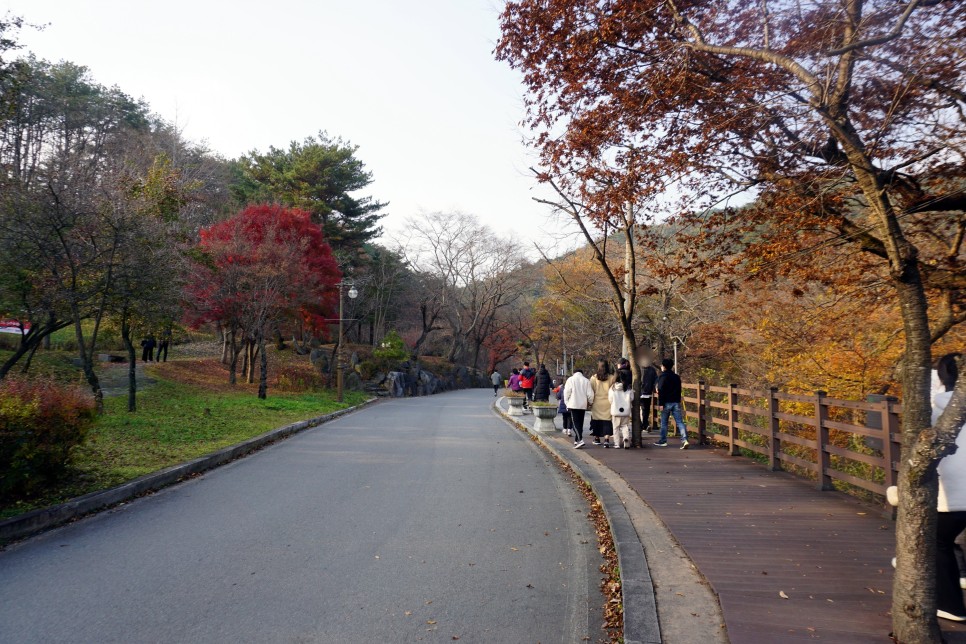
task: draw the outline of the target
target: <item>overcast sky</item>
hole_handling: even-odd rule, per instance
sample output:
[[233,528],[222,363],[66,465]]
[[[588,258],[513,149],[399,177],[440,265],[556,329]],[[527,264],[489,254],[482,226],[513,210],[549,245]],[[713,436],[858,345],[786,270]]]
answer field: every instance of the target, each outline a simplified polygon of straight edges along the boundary
[[150,2],[131,0],[6,0],[0,6],[34,23],[49,23],[43,31],[23,30],[19,40],[38,57],[87,65],[98,82],[118,86],[126,93],[146,99],[154,111],[169,121],[177,120],[190,140],[205,140],[212,149],[228,157],[304,138],[324,129],[361,147],[358,154],[376,178],[370,192],[377,199],[390,202],[385,227],[392,230],[418,211],[457,210],[475,214],[497,231],[548,246],[555,241],[540,230],[557,227],[545,208],[532,202],[533,183],[526,173],[534,158],[521,141],[522,89],[518,75],[493,59],[492,52],[498,33],[499,0],[294,0],[217,2],[213,0]]

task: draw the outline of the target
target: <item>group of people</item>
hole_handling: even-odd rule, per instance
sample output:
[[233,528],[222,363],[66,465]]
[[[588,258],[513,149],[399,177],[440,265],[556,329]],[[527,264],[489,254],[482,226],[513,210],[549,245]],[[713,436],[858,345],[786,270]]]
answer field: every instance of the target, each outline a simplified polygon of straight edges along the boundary
[[[589,410],[590,414],[589,428],[595,445],[626,449],[631,447],[632,385],[632,375],[629,360],[621,358],[615,371],[606,359],[599,360],[595,372],[587,379],[582,368],[577,368],[570,377],[559,381],[553,378],[542,363],[537,370],[524,361],[523,368],[513,368],[507,384],[509,390],[524,395],[524,409],[532,402],[549,402],[551,394],[556,396],[565,434],[574,437],[574,447],[578,449],[585,446],[583,438],[584,421]],[[675,373],[673,360],[666,359],[661,362],[660,372],[649,363],[642,366],[641,414],[644,431],[650,431],[651,405],[654,397],[661,412],[660,437],[655,446],[668,447],[668,424],[672,417],[681,440],[681,449],[688,449],[688,444],[681,394],[681,378]],[[503,381],[500,373],[495,369],[491,377],[495,397]]]
[[158,362],[166,361],[171,338],[171,330],[166,330],[162,335],[160,341],[156,340],[153,334],[149,333],[146,337],[141,340],[140,345],[142,349],[142,356],[141,358],[143,362],[151,362],[155,360],[155,349],[157,349],[156,358]]
[[[531,368],[529,361],[525,361],[522,368],[512,368],[507,385],[511,391],[524,395],[524,408],[528,408],[531,402],[549,402],[550,394],[555,386],[555,382],[544,364],[540,364],[538,369]],[[495,369],[491,377],[494,388],[495,397],[502,382],[502,375]]]

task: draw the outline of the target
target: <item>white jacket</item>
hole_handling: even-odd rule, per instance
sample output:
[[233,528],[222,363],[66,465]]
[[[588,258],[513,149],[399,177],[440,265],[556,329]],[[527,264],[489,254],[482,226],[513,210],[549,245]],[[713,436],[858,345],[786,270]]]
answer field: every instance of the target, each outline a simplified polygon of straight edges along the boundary
[[631,416],[631,401],[632,391],[624,391],[622,382],[616,382],[608,391],[608,396],[611,406],[611,416],[616,417]]
[[564,388],[564,401],[568,410],[587,410],[592,406],[594,399],[594,392],[589,380],[580,372],[575,372],[567,381]]
[[[941,512],[966,511],[966,432],[963,427],[959,432],[956,440],[957,450],[954,454],[944,457],[938,465],[939,481],[939,491],[937,509]],[[932,409],[932,424],[934,425],[952,397],[952,392],[945,392],[934,393]]]

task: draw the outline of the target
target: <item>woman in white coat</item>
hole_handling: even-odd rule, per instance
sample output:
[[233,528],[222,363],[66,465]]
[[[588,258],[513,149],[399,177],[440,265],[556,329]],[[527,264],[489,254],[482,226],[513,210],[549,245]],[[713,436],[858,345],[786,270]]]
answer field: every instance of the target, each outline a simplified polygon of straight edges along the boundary
[[[960,573],[955,554],[956,548],[955,540],[966,527],[966,433],[961,429],[956,438],[956,452],[943,458],[938,465],[939,483],[937,529],[936,573],[937,613],[939,617],[958,622],[966,621],[966,613],[960,581]],[[948,354],[940,358],[937,367],[938,377],[944,390],[933,394],[932,423],[935,424],[952,397],[952,392],[958,377],[957,359],[961,354]]]

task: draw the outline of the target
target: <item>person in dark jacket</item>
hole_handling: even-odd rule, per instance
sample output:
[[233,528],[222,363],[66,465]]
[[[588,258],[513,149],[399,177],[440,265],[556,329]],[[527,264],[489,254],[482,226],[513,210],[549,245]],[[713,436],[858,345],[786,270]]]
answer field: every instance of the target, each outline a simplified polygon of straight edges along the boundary
[[674,372],[674,362],[670,359],[664,359],[661,364],[662,372],[657,381],[656,387],[658,395],[658,404],[661,411],[661,428],[660,439],[656,446],[667,447],[668,416],[673,416],[677,432],[681,434],[681,450],[688,448],[687,431],[683,418],[683,411],[681,394],[682,390],[681,378]]
[[642,432],[648,432],[652,431],[651,424],[651,414],[652,400],[655,390],[658,375],[657,370],[651,362],[651,358],[649,357],[642,360],[641,373],[641,424]]
[[552,379],[544,364],[540,364],[536,377],[533,395],[534,401],[548,402],[549,400],[552,383]]
[[152,362],[154,358],[154,350],[157,344],[153,334],[148,334],[148,336],[141,341],[142,353],[142,362]]

